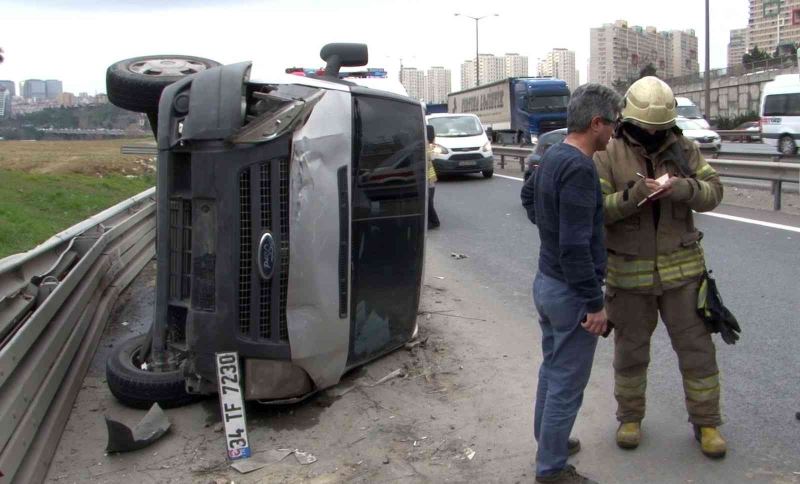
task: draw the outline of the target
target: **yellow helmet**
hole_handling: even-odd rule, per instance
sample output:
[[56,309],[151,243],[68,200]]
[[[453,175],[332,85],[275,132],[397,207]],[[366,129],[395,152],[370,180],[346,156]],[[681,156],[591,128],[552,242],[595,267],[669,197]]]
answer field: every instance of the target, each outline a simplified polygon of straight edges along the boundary
[[640,79],[633,83],[626,92],[622,112],[622,122],[630,122],[646,129],[664,130],[674,126],[677,114],[675,98],[670,87],[658,77],[648,76]]

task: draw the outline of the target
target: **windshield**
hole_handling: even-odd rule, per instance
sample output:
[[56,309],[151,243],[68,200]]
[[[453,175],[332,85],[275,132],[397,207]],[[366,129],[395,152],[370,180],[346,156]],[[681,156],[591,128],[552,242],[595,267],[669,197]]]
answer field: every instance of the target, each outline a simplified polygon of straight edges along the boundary
[[436,137],[463,137],[479,135],[483,133],[483,129],[477,118],[473,116],[450,116],[444,117],[429,118],[428,123],[433,126]]
[[703,118],[697,106],[677,106],[677,112],[679,116],[681,116],[692,119],[696,119]]
[[693,121],[683,119],[679,119],[675,122],[681,130],[699,130],[706,129]]
[[527,112],[562,112],[566,110],[569,100],[569,95],[543,95],[541,96],[529,96],[527,102]]

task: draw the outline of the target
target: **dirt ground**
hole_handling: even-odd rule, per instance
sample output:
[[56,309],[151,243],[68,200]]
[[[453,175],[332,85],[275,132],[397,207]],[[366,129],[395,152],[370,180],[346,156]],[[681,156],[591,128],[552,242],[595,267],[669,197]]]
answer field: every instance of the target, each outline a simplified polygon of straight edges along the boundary
[[32,173],[57,175],[67,173],[102,176],[107,174],[140,175],[155,171],[155,157],[140,155],[124,155],[120,152],[122,145],[134,144],[139,145],[154,144],[152,139],[125,139],[78,141],[36,141],[32,140],[12,141],[0,141],[0,169],[15,170]]
[[[48,476],[48,482],[66,483],[237,482],[327,483],[340,482],[510,482],[533,479],[529,469],[533,452],[528,404],[533,391],[531,374],[533,327],[528,338],[499,332],[497,325],[507,318],[504,309],[488,298],[475,297],[458,281],[435,263],[429,265],[419,317],[420,335],[414,348],[400,349],[345,376],[342,383],[302,404],[280,407],[248,405],[248,430],[255,460],[268,461],[276,449],[297,449],[315,455],[317,462],[302,466],[293,454],[250,474],[241,475],[226,463],[218,400],[211,399],[182,408],[165,411],[174,425],[168,435],[148,448],[125,454],[107,455],[104,414],[134,425],[145,412],[126,408],[114,401],[105,384],[104,362],[112,345],[143,329],[143,322],[151,318],[154,269],[150,266],[120,300],[120,308],[113,317],[75,405]],[[376,381],[400,368],[403,375],[373,387]],[[505,468],[510,459],[516,462],[512,471]],[[504,387],[508,381],[520,382],[511,388]]]

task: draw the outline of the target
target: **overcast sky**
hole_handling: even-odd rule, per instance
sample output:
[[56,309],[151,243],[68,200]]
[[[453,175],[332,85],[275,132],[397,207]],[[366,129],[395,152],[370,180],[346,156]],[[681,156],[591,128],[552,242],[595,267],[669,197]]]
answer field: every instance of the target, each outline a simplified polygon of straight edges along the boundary
[[[694,29],[699,41],[700,69],[704,69],[704,0],[570,0],[564,1],[390,0],[271,0],[261,1],[163,0],[118,1],[88,0],[0,0],[2,19],[0,45],[5,51],[6,61],[0,65],[0,78],[18,82],[27,78],[62,79],[65,92],[105,93],[105,68],[117,60],[148,54],[185,54],[206,57],[225,63],[251,60],[260,64],[259,71],[281,72],[289,66],[318,67],[323,64],[318,55],[323,44],[331,42],[361,42],[369,44],[370,67],[384,67],[395,77],[400,64],[423,69],[440,65],[453,70],[453,90],[460,89],[460,63],[475,56],[475,22],[454,13],[476,16],[499,14],[480,21],[480,52],[500,55],[511,51],[528,56],[530,75],[536,75],[536,61],[557,46],[574,50],[582,84],[588,80],[589,29],[624,18],[631,25],[654,26],[659,30]],[[725,67],[730,29],[746,27],[748,19],[748,0],[711,0],[711,68]]]

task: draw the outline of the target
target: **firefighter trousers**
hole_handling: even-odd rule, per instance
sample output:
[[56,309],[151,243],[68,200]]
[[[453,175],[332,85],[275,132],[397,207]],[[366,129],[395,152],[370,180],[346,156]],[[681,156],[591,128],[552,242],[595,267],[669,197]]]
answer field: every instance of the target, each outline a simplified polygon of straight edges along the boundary
[[684,386],[685,400],[690,422],[696,425],[716,427],[721,424],[720,407],[720,380],[713,341],[702,320],[696,313],[698,282],[694,281],[681,287],[666,290],[660,295],[642,294],[610,287],[606,293],[606,307],[608,319],[614,323],[615,345],[614,359],[615,379],[614,393],[617,401],[617,419],[621,422],[639,422],[644,418],[647,370],[650,359],[650,341],[660,313],[677,356]]

